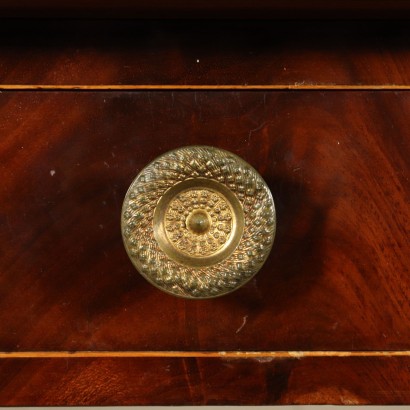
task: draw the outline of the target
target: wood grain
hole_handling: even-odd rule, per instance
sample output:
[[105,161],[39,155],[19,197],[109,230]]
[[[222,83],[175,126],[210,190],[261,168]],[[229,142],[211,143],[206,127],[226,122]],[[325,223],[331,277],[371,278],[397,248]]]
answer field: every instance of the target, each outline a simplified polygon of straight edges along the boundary
[[314,86],[331,87],[336,85],[377,86],[410,86],[410,25],[406,22],[355,22],[251,21],[126,21],[15,20],[0,22],[0,85],[172,85],[245,85]]
[[410,402],[410,358],[322,358],[282,359],[261,358],[256,359],[166,358],[148,358],[44,359],[7,359],[0,361],[0,406],[90,405],[202,405],[228,404],[235,405],[300,404],[405,404]]
[[[297,92],[3,92],[0,96],[0,167],[2,175],[0,190],[0,351],[147,350],[151,351],[320,350],[409,350],[410,335],[409,170],[409,132],[410,94],[403,92]],[[215,300],[195,301],[177,299],[153,288],[134,270],[124,251],[119,224],[122,200],[131,181],[144,165],[166,150],[189,144],[215,145],[238,154],[257,168],[272,190],[278,213],[278,231],[273,251],[264,268],[249,285],[230,295]]]

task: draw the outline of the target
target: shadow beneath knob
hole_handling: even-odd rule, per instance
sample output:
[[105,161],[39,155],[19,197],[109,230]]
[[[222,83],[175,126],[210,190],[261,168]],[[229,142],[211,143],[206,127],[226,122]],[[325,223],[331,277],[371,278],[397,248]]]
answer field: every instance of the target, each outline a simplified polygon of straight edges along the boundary
[[236,292],[229,297],[231,303],[238,303],[247,309],[249,313],[266,312],[277,314],[289,308],[290,304],[304,303],[302,296],[308,293],[322,273],[324,257],[324,248],[323,243],[328,211],[331,206],[329,196],[322,192],[313,194],[303,181],[279,176],[275,176],[266,180],[271,190],[275,203],[277,215],[277,227],[275,240],[270,255],[259,273],[246,285],[238,291],[241,295]]

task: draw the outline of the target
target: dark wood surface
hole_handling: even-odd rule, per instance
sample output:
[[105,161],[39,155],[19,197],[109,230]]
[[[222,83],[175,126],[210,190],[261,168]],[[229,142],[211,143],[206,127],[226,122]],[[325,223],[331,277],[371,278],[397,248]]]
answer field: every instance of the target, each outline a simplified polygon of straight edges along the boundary
[[73,17],[144,18],[191,18],[195,17],[204,18],[306,18],[376,18],[381,19],[410,17],[410,6],[407,0],[309,0],[239,0],[234,1],[226,0],[198,0],[194,1],[182,0],[175,0],[171,1],[163,0],[76,0],[66,1],[38,0],[34,2],[29,0],[2,0],[0,7],[1,15],[7,17]]
[[[404,21],[220,21],[184,20],[166,21],[48,20],[0,20],[0,368],[0,405],[256,404],[410,404],[410,266],[409,237],[410,224],[409,137],[410,84],[409,25]],[[166,150],[189,144],[208,144],[231,150],[253,164],[267,181],[277,205],[278,233],[270,258],[252,282],[231,295],[209,301],[188,301],[169,296],[152,287],[135,271],[127,257],[121,241],[120,216],[123,197],[131,181],[144,165]],[[226,2],[142,2],[110,2],[2,2],[0,16],[161,17],[257,17],[295,18],[300,17],[407,17],[408,2],[358,1],[329,2],[279,1],[235,2],[235,10]],[[200,91],[203,86],[232,87],[228,90]],[[53,91],[26,91],[38,87],[50,87]],[[75,86],[97,88],[102,90],[79,91]],[[261,91],[243,91],[246,86],[261,87]],[[273,91],[287,86],[299,91]]]
[[[409,160],[410,150],[409,136],[410,94],[403,92],[295,92],[4,92],[0,94],[0,165],[2,180],[0,191],[0,351],[51,350],[184,350],[190,351],[253,350],[410,350]],[[129,184],[144,165],[167,150],[189,144],[206,144],[228,149],[254,165],[270,185],[278,212],[277,236],[272,253],[263,269],[248,285],[233,294],[213,300],[194,301],[175,298],[152,287],[133,269],[121,241],[120,216],[122,201]]]
[[128,405],[237,404],[246,405],[281,404],[408,404],[410,400],[410,361],[408,357],[349,358],[323,357],[273,360],[268,358],[250,359],[184,358],[120,358],[5,359],[0,362],[0,404],[7,406],[48,405]]
[[127,21],[67,21],[63,20],[43,21],[0,21],[0,85],[108,85],[259,85],[280,86],[287,85],[301,87],[315,85],[330,87],[336,85],[410,86],[410,26],[408,22],[346,22],[290,21],[286,22],[266,21]]

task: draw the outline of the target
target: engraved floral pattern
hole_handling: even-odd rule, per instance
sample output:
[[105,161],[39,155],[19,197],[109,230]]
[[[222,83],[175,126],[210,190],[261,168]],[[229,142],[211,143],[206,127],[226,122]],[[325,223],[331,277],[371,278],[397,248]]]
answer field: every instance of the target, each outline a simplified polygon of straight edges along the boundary
[[[196,257],[205,257],[213,254],[222,248],[229,239],[232,229],[232,212],[225,198],[220,194],[214,191],[207,189],[191,189],[180,194],[169,204],[165,218],[166,221],[165,226],[168,237],[173,245],[180,251]],[[209,220],[209,229],[202,233],[196,233],[189,229],[187,225],[190,215],[197,210],[202,212],[208,216]]]

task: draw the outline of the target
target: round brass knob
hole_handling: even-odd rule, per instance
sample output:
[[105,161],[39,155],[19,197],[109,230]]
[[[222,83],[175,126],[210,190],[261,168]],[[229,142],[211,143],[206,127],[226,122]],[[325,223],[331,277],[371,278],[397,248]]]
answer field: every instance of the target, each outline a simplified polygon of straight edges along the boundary
[[165,153],[146,166],[133,181],[124,199],[121,222],[124,244],[132,263],[147,280],[162,290],[177,296],[189,298],[209,298],[223,295],[233,291],[249,281],[260,269],[268,256],[275,236],[276,220],[274,203],[268,187],[256,170],[239,157],[225,150],[204,146],[187,146]]

